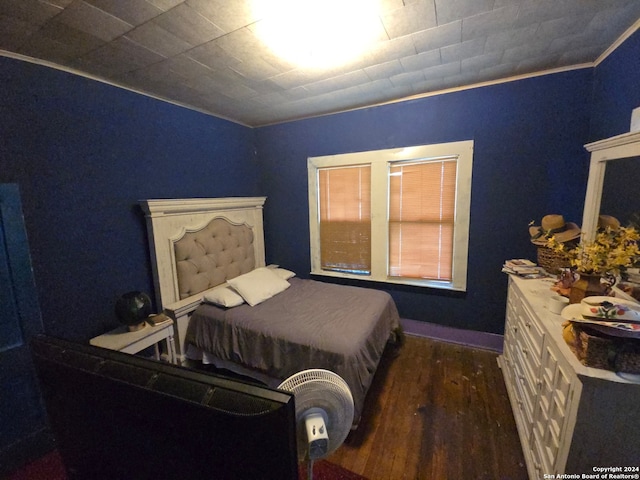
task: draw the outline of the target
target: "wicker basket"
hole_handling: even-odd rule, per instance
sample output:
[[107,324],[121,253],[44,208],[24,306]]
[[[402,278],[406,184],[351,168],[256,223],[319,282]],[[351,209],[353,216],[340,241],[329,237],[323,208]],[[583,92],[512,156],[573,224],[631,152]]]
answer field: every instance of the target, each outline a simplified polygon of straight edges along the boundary
[[550,248],[545,246],[537,246],[537,263],[549,273],[554,275],[560,273],[561,269],[570,267],[570,260],[564,252],[557,252]]
[[640,340],[609,336],[572,322],[566,322],[564,326],[563,337],[571,350],[582,364],[586,366],[627,373],[640,373]]

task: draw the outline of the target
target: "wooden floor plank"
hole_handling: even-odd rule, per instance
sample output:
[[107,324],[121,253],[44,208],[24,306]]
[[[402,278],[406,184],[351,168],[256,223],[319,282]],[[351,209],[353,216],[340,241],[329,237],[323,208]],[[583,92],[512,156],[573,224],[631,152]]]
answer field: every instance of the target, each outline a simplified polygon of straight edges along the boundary
[[442,342],[426,338],[407,336],[406,342],[398,352],[386,352],[377,372],[367,398],[359,428],[351,433],[343,445],[327,459],[371,480],[393,480],[397,479],[430,480],[464,479],[469,480],[525,480],[527,476],[521,448],[501,372],[496,361],[497,353]]

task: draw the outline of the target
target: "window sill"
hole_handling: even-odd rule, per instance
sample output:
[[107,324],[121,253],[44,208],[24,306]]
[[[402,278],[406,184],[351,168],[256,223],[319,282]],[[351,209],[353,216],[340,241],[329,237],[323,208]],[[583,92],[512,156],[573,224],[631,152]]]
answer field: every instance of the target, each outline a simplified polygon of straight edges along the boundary
[[457,287],[449,282],[403,278],[382,277],[378,278],[368,275],[359,275],[340,272],[322,271],[311,271],[310,274],[314,276],[321,276],[334,278],[349,279],[360,281],[367,281],[371,282],[392,284],[399,285],[405,285],[426,288],[453,291],[466,292],[466,285],[464,286]]

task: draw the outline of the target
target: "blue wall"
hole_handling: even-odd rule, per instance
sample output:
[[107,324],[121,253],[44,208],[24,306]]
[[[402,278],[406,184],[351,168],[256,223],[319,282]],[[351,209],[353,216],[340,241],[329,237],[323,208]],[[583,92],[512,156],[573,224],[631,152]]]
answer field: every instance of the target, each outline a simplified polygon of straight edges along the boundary
[[[595,141],[628,132],[632,110],[640,106],[640,30],[636,32],[594,69],[594,98],[591,117],[591,140]],[[606,169],[601,208],[602,213],[616,216],[625,225],[632,223],[640,227],[640,197],[637,192],[640,184],[640,159],[632,158],[609,163]]]
[[139,199],[259,195],[258,178],[252,129],[67,73],[7,58],[0,57],[0,182],[15,182],[20,187],[35,276],[45,329],[48,333],[85,340],[118,325],[112,310],[117,295],[130,290],[141,290],[153,294],[153,287],[144,216],[137,203]]
[[632,109],[640,107],[640,30],[638,30],[594,69],[593,92],[593,99],[591,113],[591,125],[590,140],[594,141],[629,132]]
[[267,255],[270,261],[293,269],[304,277],[310,272],[306,157],[332,154],[471,139],[475,140],[472,193],[468,280],[467,294],[455,294],[432,289],[380,286],[392,294],[403,317],[462,328],[502,333],[506,298],[506,276],[500,272],[503,261],[511,257],[535,257],[535,250],[529,241],[527,224],[549,213],[563,213],[569,220],[580,221],[587,175],[587,155],[582,146],[588,137],[589,97],[591,86],[591,69],[585,69],[441,95],[384,106],[261,128],[257,130],[257,146],[262,176],[261,191],[268,196],[269,208],[265,215]]

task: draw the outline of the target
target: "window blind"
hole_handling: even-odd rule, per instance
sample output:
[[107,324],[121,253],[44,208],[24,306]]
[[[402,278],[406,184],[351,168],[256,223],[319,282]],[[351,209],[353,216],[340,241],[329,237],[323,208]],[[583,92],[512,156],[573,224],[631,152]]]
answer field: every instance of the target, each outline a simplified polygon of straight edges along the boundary
[[453,271],[453,239],[455,216],[455,205],[457,162],[456,157],[436,160],[407,163],[391,163],[389,170],[389,271],[390,277],[402,277],[451,281]]
[[333,168],[318,168],[319,197],[320,247],[321,269],[330,270],[370,275],[371,268],[371,165],[361,165]]

